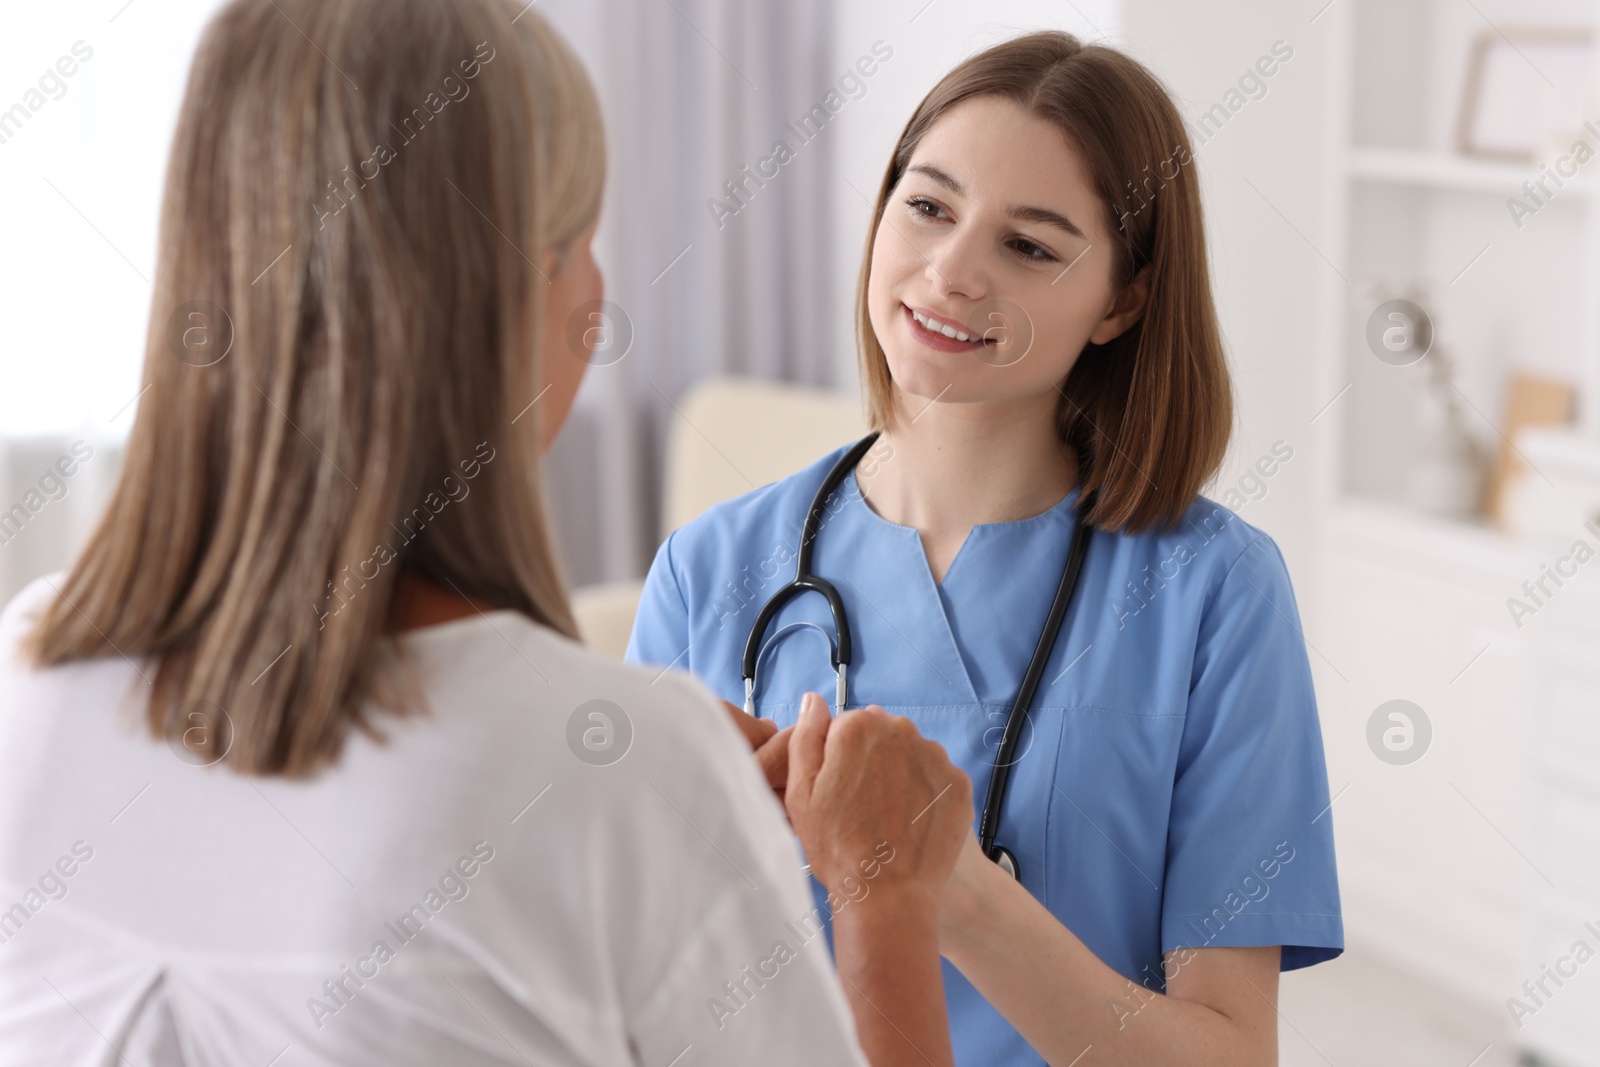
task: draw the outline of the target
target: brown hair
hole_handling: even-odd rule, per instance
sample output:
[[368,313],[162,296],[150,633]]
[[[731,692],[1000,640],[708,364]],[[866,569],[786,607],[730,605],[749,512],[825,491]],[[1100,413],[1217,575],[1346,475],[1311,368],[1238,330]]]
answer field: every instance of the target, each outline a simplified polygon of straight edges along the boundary
[[893,386],[884,352],[869,322],[868,295],[873,241],[887,203],[923,136],[952,107],[975,96],[1002,96],[1057,127],[1082,156],[1105,206],[1106,227],[1116,238],[1113,282],[1124,288],[1146,269],[1151,292],[1142,318],[1111,343],[1087,345],[1066,377],[1057,416],[1060,435],[1078,455],[1083,495],[1093,494],[1089,518],[1097,528],[1137,530],[1176,524],[1221,463],[1233,420],[1230,381],[1210,288],[1199,187],[1183,122],[1160,82],[1138,62],[1109,47],[1083,44],[1070,34],[1051,31],[1021,36],[967,59],[944,77],[922,101],[902,131],[879,190],[857,288],[856,329],[870,424],[881,430],[893,425]]
[[301,776],[336,760],[351,725],[373,733],[367,699],[397,712],[417,709],[383,667],[395,658],[386,634],[398,576],[412,572],[571,636],[576,631],[547,527],[539,475],[538,351],[545,281],[534,261],[546,250],[561,251],[597,214],[605,164],[596,96],[575,56],[538,15],[513,0],[233,0],[208,25],[193,63],[168,166],[141,403],[127,446],[125,468],[103,520],[28,639],[37,666],[96,656],[154,657],[147,720],[158,738],[189,727],[196,702],[222,709],[233,729],[226,764],[247,773]]

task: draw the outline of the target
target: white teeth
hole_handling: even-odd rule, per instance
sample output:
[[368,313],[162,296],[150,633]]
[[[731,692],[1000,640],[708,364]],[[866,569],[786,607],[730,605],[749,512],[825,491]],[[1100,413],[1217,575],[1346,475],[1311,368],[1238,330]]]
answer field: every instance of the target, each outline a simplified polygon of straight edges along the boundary
[[945,336],[966,343],[977,340],[978,339],[948,325],[935,322],[917,312],[913,311],[913,316],[916,321],[930,331],[941,333]]

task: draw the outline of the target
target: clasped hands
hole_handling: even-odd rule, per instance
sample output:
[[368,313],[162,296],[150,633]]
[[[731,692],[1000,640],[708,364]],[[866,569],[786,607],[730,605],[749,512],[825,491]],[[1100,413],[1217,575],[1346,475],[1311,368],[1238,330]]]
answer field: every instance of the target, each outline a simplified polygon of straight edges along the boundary
[[984,856],[973,832],[972,783],[938,743],[922,737],[911,721],[872,705],[831,719],[822,696],[806,694],[797,724],[780,730],[770,719],[755,718],[731,703],[723,702],[800,840],[815,876],[831,890],[881,841],[889,842],[899,858],[885,870],[936,908],[942,933],[953,933],[979,905],[985,881],[998,871]]

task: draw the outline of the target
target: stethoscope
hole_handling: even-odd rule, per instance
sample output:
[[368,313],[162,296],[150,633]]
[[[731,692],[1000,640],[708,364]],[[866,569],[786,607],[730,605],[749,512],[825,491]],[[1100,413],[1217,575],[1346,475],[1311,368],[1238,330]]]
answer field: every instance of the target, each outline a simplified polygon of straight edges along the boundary
[[[831,662],[836,676],[836,713],[844,711],[847,695],[847,670],[851,656],[851,628],[841,597],[833,584],[811,572],[812,549],[829,496],[879,438],[876,431],[855,444],[835,463],[813,498],[801,533],[795,578],[781,588],[766,602],[753,623],[742,661],[746,713],[757,715],[754,700],[757,666],[764,647],[761,640],[772,618],[787,602],[809,591],[825,596],[833,616],[834,634],[828,636]],[[1080,499],[1067,560],[1048,615],[1002,733],[982,812],[978,839],[985,854],[1013,877],[1021,879],[1014,854],[995,841],[1000,813],[1015,752],[1035,694],[1077,586],[1092,531],[1085,520],[1090,507]],[[797,623],[785,629],[816,624]]]

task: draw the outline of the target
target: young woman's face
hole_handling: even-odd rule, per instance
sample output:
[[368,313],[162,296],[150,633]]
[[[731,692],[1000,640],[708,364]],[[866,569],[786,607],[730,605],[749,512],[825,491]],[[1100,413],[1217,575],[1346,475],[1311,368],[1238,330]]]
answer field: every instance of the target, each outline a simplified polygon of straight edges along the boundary
[[[914,415],[929,402],[996,405],[1002,410],[1030,400],[1053,405],[1058,388],[1087,342],[1106,343],[1135,322],[1143,302],[1144,279],[1119,295],[1112,281],[1113,247],[1105,223],[1106,211],[1077,152],[1057,128],[1002,97],[968,99],[944,114],[924,135],[887,203],[873,243],[868,298],[870,321],[884,351],[901,409]],[[973,340],[948,337],[946,325]]]
[[541,450],[547,450],[564,424],[589,363],[590,343],[597,333],[591,329],[572,329],[574,317],[587,314],[604,295],[603,278],[593,256],[591,246],[598,223],[598,218],[571,242],[564,260],[558,262],[554,252],[545,252],[540,268],[548,280],[544,294],[545,302],[540,357],[543,379],[538,385],[542,425]]

